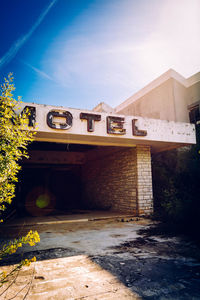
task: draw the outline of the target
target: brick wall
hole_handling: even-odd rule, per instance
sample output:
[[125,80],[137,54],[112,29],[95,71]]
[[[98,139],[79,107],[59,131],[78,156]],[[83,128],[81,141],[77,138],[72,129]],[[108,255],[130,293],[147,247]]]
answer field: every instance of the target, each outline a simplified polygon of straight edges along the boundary
[[152,193],[151,170],[150,148],[145,146],[134,148],[126,148],[112,154],[106,154],[102,157],[88,161],[82,168],[83,187],[84,199],[85,203],[88,208],[105,209],[110,209],[114,211],[118,211],[129,212],[136,215],[138,214],[149,214],[152,210]]
[[141,215],[148,215],[152,213],[153,211],[153,200],[152,185],[152,181],[151,160],[151,154],[150,147],[148,146],[141,146],[141,145],[136,147],[136,159],[137,163],[136,167],[137,179],[137,194],[138,210],[138,214]]

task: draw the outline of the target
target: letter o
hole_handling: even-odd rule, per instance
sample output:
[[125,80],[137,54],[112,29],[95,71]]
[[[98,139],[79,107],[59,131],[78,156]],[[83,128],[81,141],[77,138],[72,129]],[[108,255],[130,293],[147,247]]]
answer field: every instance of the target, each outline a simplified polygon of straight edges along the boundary
[[[53,110],[49,112],[48,111],[47,118],[47,124],[50,128],[57,129],[65,130],[70,128],[72,127],[72,123],[73,117],[71,113],[67,111],[57,111]],[[65,122],[63,123],[55,122],[54,119],[55,117],[60,118],[64,118],[65,120]]]

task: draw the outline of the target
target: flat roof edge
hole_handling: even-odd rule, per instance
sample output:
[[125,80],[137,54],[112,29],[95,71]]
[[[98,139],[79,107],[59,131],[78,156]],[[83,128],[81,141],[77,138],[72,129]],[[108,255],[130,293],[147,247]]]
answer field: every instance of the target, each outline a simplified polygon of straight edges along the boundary
[[173,69],[170,69],[152,81],[143,88],[130,97],[126,100],[120,104],[115,108],[115,112],[117,113],[121,110],[126,107],[130,104],[134,102],[138,99],[145,95],[147,93],[160,85],[170,79],[174,79],[181,83],[181,84],[187,88],[189,86],[188,81],[188,79],[187,79]]

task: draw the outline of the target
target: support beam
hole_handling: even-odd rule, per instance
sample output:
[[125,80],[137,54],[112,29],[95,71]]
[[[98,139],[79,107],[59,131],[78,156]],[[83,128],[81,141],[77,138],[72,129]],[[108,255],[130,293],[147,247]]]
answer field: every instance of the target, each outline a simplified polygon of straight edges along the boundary
[[25,159],[24,158],[23,163],[28,164],[54,164],[58,165],[63,164],[84,164],[85,162],[85,154],[80,152],[57,151],[45,151],[31,150],[33,151],[29,151],[29,159]]
[[144,215],[150,215],[153,211],[153,201],[152,182],[151,161],[151,151],[149,146],[143,146],[141,145],[136,147],[136,167],[137,189],[137,206],[138,214],[139,216]]

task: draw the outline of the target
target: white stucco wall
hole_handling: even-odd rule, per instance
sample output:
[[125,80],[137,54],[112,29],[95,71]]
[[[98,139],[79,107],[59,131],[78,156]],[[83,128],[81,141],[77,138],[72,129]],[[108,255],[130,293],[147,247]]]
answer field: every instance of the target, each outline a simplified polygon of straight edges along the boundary
[[159,119],[172,121],[179,122],[189,122],[189,116],[188,105],[190,105],[200,101],[200,72],[195,74],[189,78],[185,78],[175,71],[171,69],[157,78],[142,89],[123,102],[115,108],[115,112],[118,113],[128,115],[138,115],[142,117],[154,118]]

